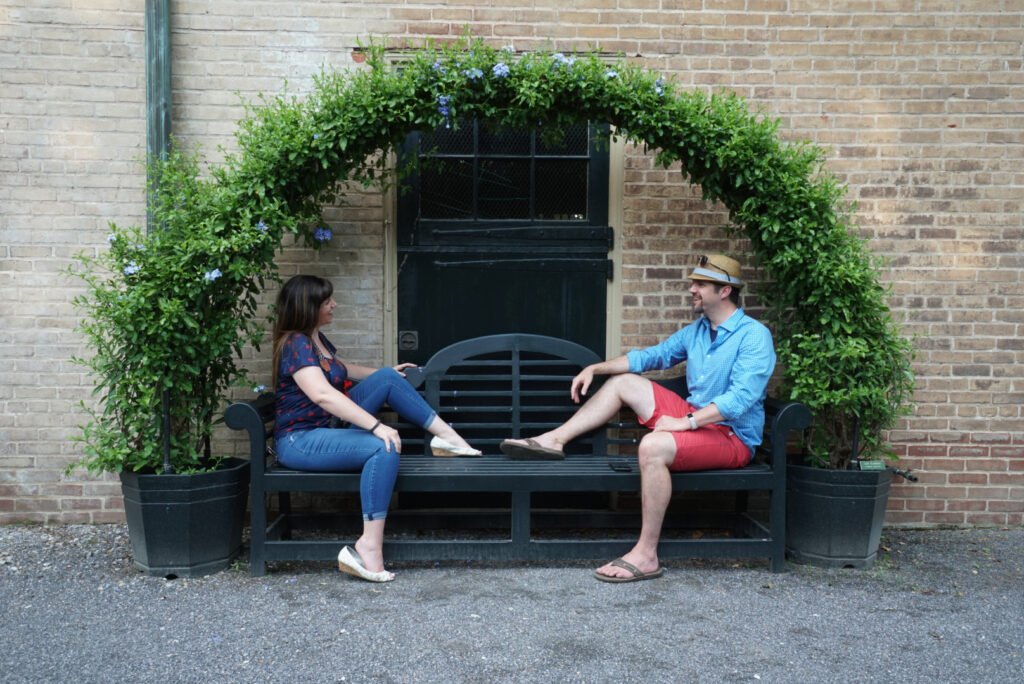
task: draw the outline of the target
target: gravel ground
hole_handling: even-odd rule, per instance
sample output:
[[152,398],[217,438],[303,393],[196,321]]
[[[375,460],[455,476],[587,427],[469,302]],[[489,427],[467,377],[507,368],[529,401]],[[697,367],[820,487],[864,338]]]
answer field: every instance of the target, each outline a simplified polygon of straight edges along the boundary
[[831,570],[792,565],[786,574],[770,574],[763,563],[671,562],[664,578],[630,585],[611,585],[591,579],[593,563],[546,566],[534,564],[400,564],[396,582],[375,586],[345,576],[326,564],[276,564],[264,578],[250,578],[244,560],[224,572],[201,578],[167,580],[142,574],[133,569],[126,529],[119,525],[48,527],[0,526],[0,611],[4,644],[0,682],[21,682],[809,682],[1024,682],[1024,529],[888,531],[883,535],[883,555],[871,570]]

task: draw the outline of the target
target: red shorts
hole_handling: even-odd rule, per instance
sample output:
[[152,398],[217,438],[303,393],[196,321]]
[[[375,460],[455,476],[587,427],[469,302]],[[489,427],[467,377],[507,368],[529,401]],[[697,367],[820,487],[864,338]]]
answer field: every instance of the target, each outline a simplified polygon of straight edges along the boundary
[[[747,466],[751,459],[751,451],[732,431],[728,426],[720,424],[708,424],[695,431],[672,432],[676,446],[675,458],[669,469],[675,471],[693,471],[715,469],[732,469]],[[641,420],[641,424],[652,429],[660,417],[665,416],[676,418],[682,418],[698,409],[680,396],[657,383],[652,383],[655,406],[652,416],[646,420]]]

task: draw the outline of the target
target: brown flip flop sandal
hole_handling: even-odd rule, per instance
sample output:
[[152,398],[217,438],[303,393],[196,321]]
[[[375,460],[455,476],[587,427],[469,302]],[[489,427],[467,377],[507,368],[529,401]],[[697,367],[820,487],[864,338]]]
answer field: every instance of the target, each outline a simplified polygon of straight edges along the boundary
[[509,440],[505,440],[500,443],[500,449],[509,459],[516,460],[563,460],[565,456],[563,452],[558,450],[544,447],[532,439],[525,439],[525,444],[514,443]]
[[635,566],[621,558],[619,558],[609,563],[616,567],[622,568],[632,573],[632,577],[615,577],[602,574],[595,570],[594,573],[595,578],[601,581],[611,583],[627,583],[657,578],[664,574],[664,568],[660,567],[656,570],[648,573],[644,573]]

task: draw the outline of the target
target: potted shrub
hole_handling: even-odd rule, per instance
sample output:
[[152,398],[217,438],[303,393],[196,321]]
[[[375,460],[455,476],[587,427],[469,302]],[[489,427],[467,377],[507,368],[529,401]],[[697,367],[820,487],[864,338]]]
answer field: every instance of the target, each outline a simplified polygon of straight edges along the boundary
[[71,467],[119,474],[136,566],[152,574],[193,576],[224,568],[239,551],[248,493],[248,461],[211,454],[211,431],[228,388],[244,377],[236,359],[244,344],[258,345],[264,331],[253,316],[266,279],[272,276],[272,257],[277,238],[258,217],[237,221],[237,207],[215,184],[199,181],[196,159],[173,152],[167,160],[151,165],[150,208],[155,230],[145,233],[134,227],[110,226],[109,248],[96,254],[81,254],[71,272],[85,281],[85,292],[74,301],[84,315],[79,326],[92,355],[76,360],[92,372],[97,401],[86,408],[90,418],[82,428],[83,457]]
[[815,416],[802,453],[787,468],[787,552],[794,561],[829,567],[870,567],[876,558],[893,472],[883,461],[894,457],[883,436],[909,408],[914,382],[911,366],[912,353],[909,340],[901,337],[885,301],[888,291],[879,282],[878,260],[869,255],[862,241],[846,230],[824,235],[812,260],[804,260],[806,274],[795,282],[806,292],[806,304],[782,315],[782,323],[789,331],[779,343],[779,359],[786,368],[784,387],[791,398],[808,404]]

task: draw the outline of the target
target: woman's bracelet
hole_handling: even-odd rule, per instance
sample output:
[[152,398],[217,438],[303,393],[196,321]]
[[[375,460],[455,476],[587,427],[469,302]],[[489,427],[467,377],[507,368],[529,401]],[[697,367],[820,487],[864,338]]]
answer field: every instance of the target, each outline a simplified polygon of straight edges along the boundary
[[368,431],[372,434],[381,424],[381,420],[378,419],[374,425]]

